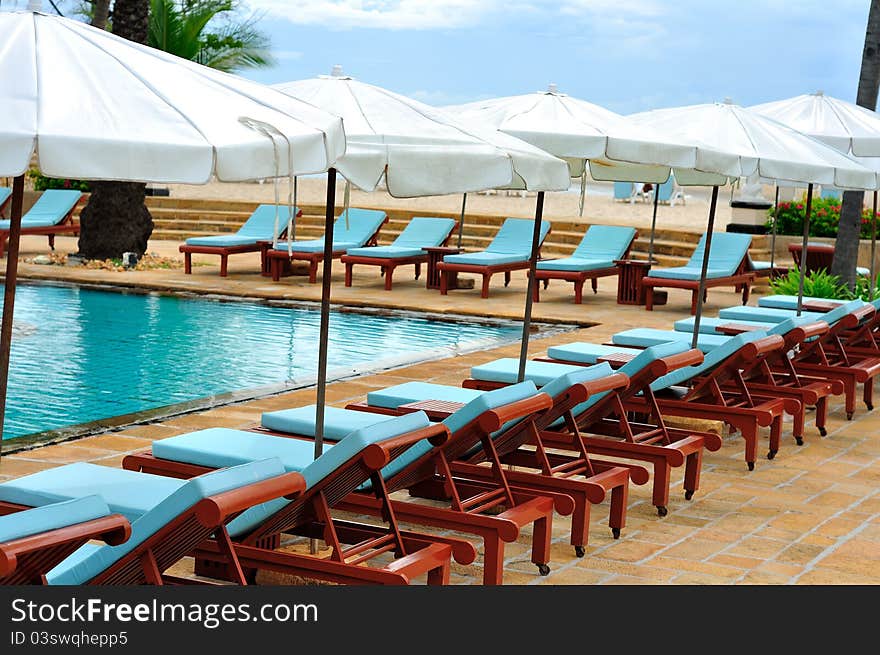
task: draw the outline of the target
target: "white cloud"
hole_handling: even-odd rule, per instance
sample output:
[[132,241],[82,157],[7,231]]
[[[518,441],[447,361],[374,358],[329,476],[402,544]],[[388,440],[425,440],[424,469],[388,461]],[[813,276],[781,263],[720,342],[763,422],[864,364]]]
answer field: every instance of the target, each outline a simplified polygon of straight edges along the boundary
[[616,17],[621,19],[655,17],[664,13],[661,3],[656,0],[564,0],[558,5],[561,13],[571,15],[587,15],[595,17]]
[[501,0],[251,0],[250,5],[254,8],[263,10],[275,17],[282,18],[297,24],[316,25],[333,28],[381,28],[395,30],[408,29],[412,30],[467,27],[476,25],[487,15],[502,6]]
[[278,50],[271,53],[276,59],[286,61],[298,60],[302,58],[305,54],[301,51],[289,50]]

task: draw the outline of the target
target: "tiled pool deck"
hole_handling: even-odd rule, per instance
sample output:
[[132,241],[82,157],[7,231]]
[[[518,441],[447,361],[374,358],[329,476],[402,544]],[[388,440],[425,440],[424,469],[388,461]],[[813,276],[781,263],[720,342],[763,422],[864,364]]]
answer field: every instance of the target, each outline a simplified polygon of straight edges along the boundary
[[[726,436],[721,451],[705,453],[700,489],[689,502],[681,492],[682,469],[673,469],[673,487],[668,516],[659,519],[650,499],[650,485],[631,486],[627,523],[620,540],[613,540],[607,525],[607,504],[594,507],[586,557],[577,559],[567,541],[568,517],[555,517],[550,576],[541,577],[529,560],[527,537],[506,548],[505,584],[711,584],[825,585],[880,584],[880,412],[867,413],[860,403],[853,421],[846,421],[840,396],[830,410],[827,438],[808,427],[803,447],[795,446],[787,423],[780,452],[772,462],[762,457],[750,473],[743,462],[741,437]],[[85,460],[117,468],[125,454],[149,448],[151,440],[206,427],[246,427],[258,421],[263,411],[314,403],[315,389],[305,389],[7,455],[0,458],[0,481],[66,463]],[[284,278],[277,284],[257,274],[259,258],[243,255],[230,258],[230,277],[219,278],[217,258],[204,258],[189,277],[179,269],[126,273],[21,264],[20,276],[85,283],[142,286],[157,289],[255,297],[318,300],[321,284],[309,285],[302,277]],[[396,272],[394,290],[386,293],[375,270],[355,270],[354,287],[344,288],[341,266],[334,266],[333,299],[337,303],[511,318],[521,316],[525,275],[516,275],[506,290],[499,275],[493,282],[488,301],[480,298],[478,290],[457,290],[444,297],[413,280],[405,269]],[[667,327],[688,312],[689,294],[671,289],[668,304],[648,313],[641,307],[616,305],[616,280],[600,279],[598,295],[586,292],[583,306],[573,305],[570,285],[552,284],[535,306],[535,320],[599,323],[592,327],[532,340],[529,356],[542,355],[550,345],[577,340],[603,342],[613,333],[632,326]],[[412,379],[458,385],[473,365],[504,356],[518,357],[518,344],[440,361],[427,362],[328,385],[327,402],[338,407],[363,398],[368,391]],[[737,293],[712,289],[706,309],[708,316],[739,301]],[[477,584],[481,578],[478,566],[455,568],[454,584]],[[24,238],[22,257],[45,252],[45,239]],[[151,251],[177,257],[176,244],[151,241]],[[73,240],[58,238],[59,252],[75,250]]]

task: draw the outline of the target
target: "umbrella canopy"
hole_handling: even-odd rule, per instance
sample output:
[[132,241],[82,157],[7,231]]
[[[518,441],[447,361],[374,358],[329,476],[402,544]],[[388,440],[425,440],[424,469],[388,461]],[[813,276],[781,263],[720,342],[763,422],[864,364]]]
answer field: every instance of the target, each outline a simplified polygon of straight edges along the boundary
[[[345,151],[345,137],[340,118],[258,83],[218,71],[121,38],[77,21],[33,12],[0,12],[0,31],[4,36],[0,51],[0,175],[17,176],[26,171],[35,152],[42,172],[53,177],[147,182],[203,184],[213,176],[227,182],[324,171]],[[247,125],[246,121],[271,126],[276,143]]]
[[[758,177],[808,184],[807,212],[804,227],[804,252],[808,239],[810,205],[813,184],[832,184],[842,188],[875,189],[877,184],[877,176],[858,162],[823,143],[776,121],[725,100],[721,103],[711,103],[642,112],[629,117],[637,123],[699,145],[695,171],[699,173],[714,165],[714,153],[721,152],[736,157],[739,170],[735,177]],[[696,345],[702,308],[705,280],[711,244],[718,185],[714,183],[713,188],[694,328],[693,344]],[[699,184],[699,175],[689,179],[688,171],[683,171],[676,176],[681,184]],[[798,314],[802,304],[804,267],[802,267],[799,293]],[[704,145],[714,151],[705,158],[700,151]]]
[[329,170],[332,178],[334,160],[345,151],[345,136],[340,118],[272,89],[134,43],[76,21],[29,11],[0,13],[0,30],[4,35],[0,57],[0,175],[14,177],[0,344],[0,439],[4,416],[13,318],[24,183],[23,175],[35,154],[41,171],[48,176],[164,183],[207,183],[213,176],[228,181]]
[[786,99],[749,106],[750,110],[773,119],[801,132],[814,137],[840,151],[860,157],[880,157],[880,114],[853,103],[825,95],[821,90],[811,94],[805,94]]
[[275,88],[344,118],[347,143],[346,153],[337,163],[337,168],[344,177],[363,190],[374,190],[384,175],[388,192],[396,198],[471,192],[492,188],[518,188],[536,190],[561,190],[569,188],[569,173],[565,163],[525,143],[467,126],[449,114],[418,101],[344,75],[340,66],[335,66],[330,75],[279,84]]

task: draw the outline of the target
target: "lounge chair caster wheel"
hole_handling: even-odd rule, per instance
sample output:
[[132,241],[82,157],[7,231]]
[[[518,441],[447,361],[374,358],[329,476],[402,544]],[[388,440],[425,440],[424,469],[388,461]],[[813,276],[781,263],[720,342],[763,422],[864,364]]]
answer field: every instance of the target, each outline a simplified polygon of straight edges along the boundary
[[798,446],[802,446],[804,442],[803,437],[801,436],[796,436],[795,439],[796,443]]
[[540,574],[540,575],[545,576],[549,574],[550,570],[550,569],[549,565],[545,564],[539,564],[538,566],[538,570]]
[[825,437],[823,436],[827,436],[827,429],[823,427],[820,427],[819,430],[820,436]]
[[852,420],[853,414],[853,412],[847,412],[846,415],[846,419],[848,420]]
[[658,516],[663,517],[664,517],[668,514],[668,510],[666,506],[657,506],[657,510]]
[[585,547],[583,546],[575,546],[574,548],[576,556],[579,558],[581,558],[585,556]]
[[693,498],[694,492],[693,490],[686,490],[685,494],[685,498],[686,500],[690,500]]
[[767,455],[767,459],[771,460],[775,458],[777,451],[773,450],[770,450]]
[[621,529],[619,528],[612,528],[612,535],[614,539],[619,539],[621,534]]
[[755,462],[747,462],[748,468],[749,471],[753,471],[755,467]]
[[874,407],[873,408],[873,404],[870,404],[866,403],[866,408],[867,406],[868,411],[872,411]]

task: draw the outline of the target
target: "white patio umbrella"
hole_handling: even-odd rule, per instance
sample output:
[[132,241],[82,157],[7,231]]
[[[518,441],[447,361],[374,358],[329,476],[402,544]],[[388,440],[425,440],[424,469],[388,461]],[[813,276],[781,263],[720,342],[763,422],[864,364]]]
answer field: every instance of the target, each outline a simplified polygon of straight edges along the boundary
[[[359,188],[370,191],[384,178],[389,193],[396,198],[453,194],[493,188],[512,188],[538,191],[531,265],[534,270],[545,190],[566,190],[571,182],[567,163],[526,143],[493,130],[469,124],[446,112],[383,88],[362,82],[344,74],[340,65],[334,67],[330,75],[278,84],[276,88],[342,117],[346,127],[347,153],[337,161],[337,167],[344,177]],[[523,348],[527,350],[531,312],[531,274],[524,315]],[[319,377],[319,417],[316,427],[316,448],[320,448],[322,439],[322,383]],[[332,258],[325,252],[323,280],[328,296]],[[326,243],[332,242],[332,225],[325,234]],[[322,338],[322,350],[327,348]]]
[[[656,110],[630,115],[631,120],[676,138],[706,146],[716,152],[724,152],[737,156],[739,171],[732,177],[748,177],[756,175],[763,178],[808,184],[807,213],[809,217],[813,184],[832,184],[840,188],[861,189],[875,189],[878,181],[875,174],[849,157],[815,139],[773,120],[727,101],[720,103],[712,103]],[[694,328],[693,345],[697,343],[703,301],[704,287],[713,230],[718,190],[717,182],[713,186]],[[694,171],[678,171],[676,176],[682,184],[702,184],[699,171],[704,171],[714,158],[714,153],[705,158],[699,153]],[[804,267],[802,267],[798,304],[798,315],[802,308]],[[808,219],[804,226],[804,251],[808,238]]]
[[0,33],[4,34],[0,57],[0,176],[14,177],[11,219],[0,343],[0,439],[4,417],[15,294],[25,171],[35,155],[43,175],[80,179],[199,184],[212,180],[233,181],[328,171],[333,180],[333,162],[345,151],[345,137],[340,118],[265,86],[214,70],[123,39],[74,20],[29,11],[0,13]]
[[[864,159],[880,157],[880,114],[857,104],[826,95],[821,91],[811,94],[805,94],[785,99],[754,105],[748,109],[780,122],[817,139],[842,152],[853,156],[864,165],[877,171],[876,160]],[[874,253],[876,246],[876,233],[872,230],[871,259],[870,273],[872,284],[876,283],[874,260]],[[877,209],[877,192],[874,191],[873,207],[875,216]],[[773,235],[775,242],[776,224],[774,220]]]

